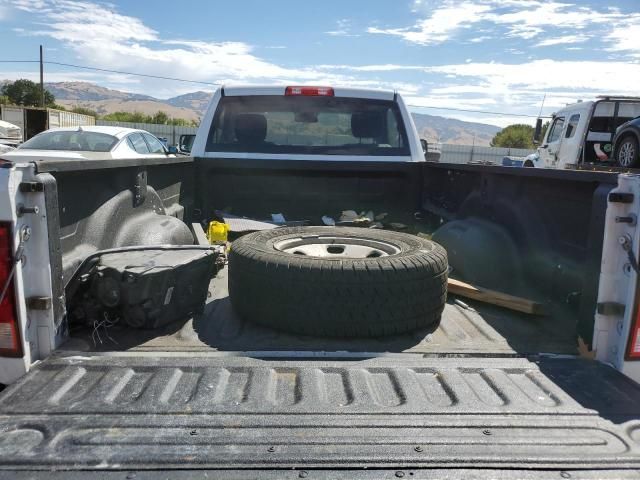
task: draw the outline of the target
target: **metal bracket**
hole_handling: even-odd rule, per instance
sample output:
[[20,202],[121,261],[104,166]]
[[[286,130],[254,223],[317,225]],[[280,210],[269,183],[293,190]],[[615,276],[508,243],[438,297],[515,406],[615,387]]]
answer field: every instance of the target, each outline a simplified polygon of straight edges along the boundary
[[624,315],[625,309],[625,305],[620,303],[614,302],[601,302],[597,304],[597,313],[601,315],[610,316],[620,316]]
[[20,203],[17,205],[16,212],[18,217],[21,217],[26,214],[38,214],[39,212],[39,207],[37,206],[25,206],[24,204]]
[[26,300],[27,308],[34,310],[49,310],[52,305],[52,301],[51,297],[30,297]]
[[626,216],[616,216],[615,218],[615,222],[618,223],[625,223],[631,226],[635,226],[637,223],[637,218],[635,214],[630,214]]
[[634,193],[611,192],[608,196],[608,201],[611,203],[619,203],[628,204],[633,203],[634,199]]
[[147,190],[147,170],[141,170],[137,172],[135,181],[134,190],[134,207],[137,207],[141,205],[145,202]]
[[21,182],[19,185],[19,191],[23,193],[28,193],[43,192],[44,190],[44,186],[42,183],[38,182]]

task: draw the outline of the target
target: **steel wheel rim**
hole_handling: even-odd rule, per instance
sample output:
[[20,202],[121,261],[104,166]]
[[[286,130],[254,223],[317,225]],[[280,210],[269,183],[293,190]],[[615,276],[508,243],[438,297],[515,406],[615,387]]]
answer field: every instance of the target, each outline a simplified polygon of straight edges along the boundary
[[285,239],[274,244],[275,249],[282,252],[297,256],[330,259],[343,259],[348,258],[355,259],[378,258],[397,254],[401,251],[400,247],[389,242],[360,237],[334,236],[317,235],[313,236],[303,236]]
[[628,166],[632,164],[634,160],[635,154],[635,147],[632,142],[628,141],[621,145],[618,155],[618,160],[620,164],[624,166]]

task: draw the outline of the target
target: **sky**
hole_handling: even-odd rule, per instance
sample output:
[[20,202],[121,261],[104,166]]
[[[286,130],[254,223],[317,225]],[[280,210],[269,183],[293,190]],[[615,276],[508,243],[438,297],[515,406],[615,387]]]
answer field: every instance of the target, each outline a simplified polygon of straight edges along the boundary
[[[583,1],[507,0],[323,0],[319,1],[259,0],[218,1],[214,0],[150,1],[0,0],[0,79],[38,78],[38,64],[5,62],[11,60],[38,60],[38,45],[43,44],[45,61],[192,80],[203,84],[154,79],[125,74],[101,72],[49,64],[45,65],[45,81],[87,81],[119,90],[167,98],[197,90],[213,90],[216,84],[301,84],[334,85],[398,90],[414,111],[504,126],[513,123],[534,123],[546,94],[542,113],[546,115],[577,99],[587,100],[601,94],[640,95],[640,0]],[[470,113],[451,109],[476,110],[489,113]]]

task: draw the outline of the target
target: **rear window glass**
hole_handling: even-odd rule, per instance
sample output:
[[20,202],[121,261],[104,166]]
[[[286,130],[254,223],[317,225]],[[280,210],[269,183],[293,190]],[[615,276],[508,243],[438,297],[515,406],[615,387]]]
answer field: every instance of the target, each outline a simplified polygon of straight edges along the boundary
[[238,96],[222,98],[217,109],[207,143],[207,151],[347,155],[370,155],[393,156],[410,154],[406,135],[397,105],[393,101],[331,97],[285,96]]
[[109,152],[118,141],[117,137],[102,133],[82,131],[50,131],[39,134],[24,143],[18,148],[22,149],[49,150],[86,151],[97,152]]

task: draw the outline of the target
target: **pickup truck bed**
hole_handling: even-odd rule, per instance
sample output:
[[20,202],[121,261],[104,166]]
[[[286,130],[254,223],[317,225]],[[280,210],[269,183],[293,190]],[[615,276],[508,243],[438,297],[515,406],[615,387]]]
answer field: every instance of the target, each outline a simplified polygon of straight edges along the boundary
[[282,213],[294,220],[339,213],[341,209],[373,209],[428,231],[442,224],[478,219],[496,226],[514,243],[508,249],[520,253],[512,258],[489,236],[470,234],[468,258],[478,276],[466,280],[509,293],[524,294],[546,304],[550,314],[538,318],[462,299],[467,308],[450,296],[439,329],[380,339],[342,340],[291,336],[238,320],[228,301],[226,269],[210,283],[211,297],[202,315],[151,332],[114,327],[97,333],[71,325],[69,339],[54,354],[0,394],[0,478],[33,478],[40,472],[54,479],[51,470],[75,470],[84,478],[116,470],[119,479],[129,472],[143,479],[161,469],[183,470],[171,476],[187,478],[197,469],[224,469],[225,478],[247,478],[236,469],[250,469],[252,478],[459,478],[461,470],[443,470],[452,465],[478,478],[637,478],[640,473],[640,387],[611,367],[576,357],[577,336],[591,342],[607,192],[616,185],[615,175],[589,172],[545,172],[493,167],[412,164],[281,161],[270,162],[182,158],[173,163],[38,163],[51,209],[48,220],[50,236],[60,239],[55,274],[68,279],[83,254],[115,246],[126,233],[140,228],[140,219],[154,209],[190,222],[206,222],[217,208],[262,219],[269,213]]

